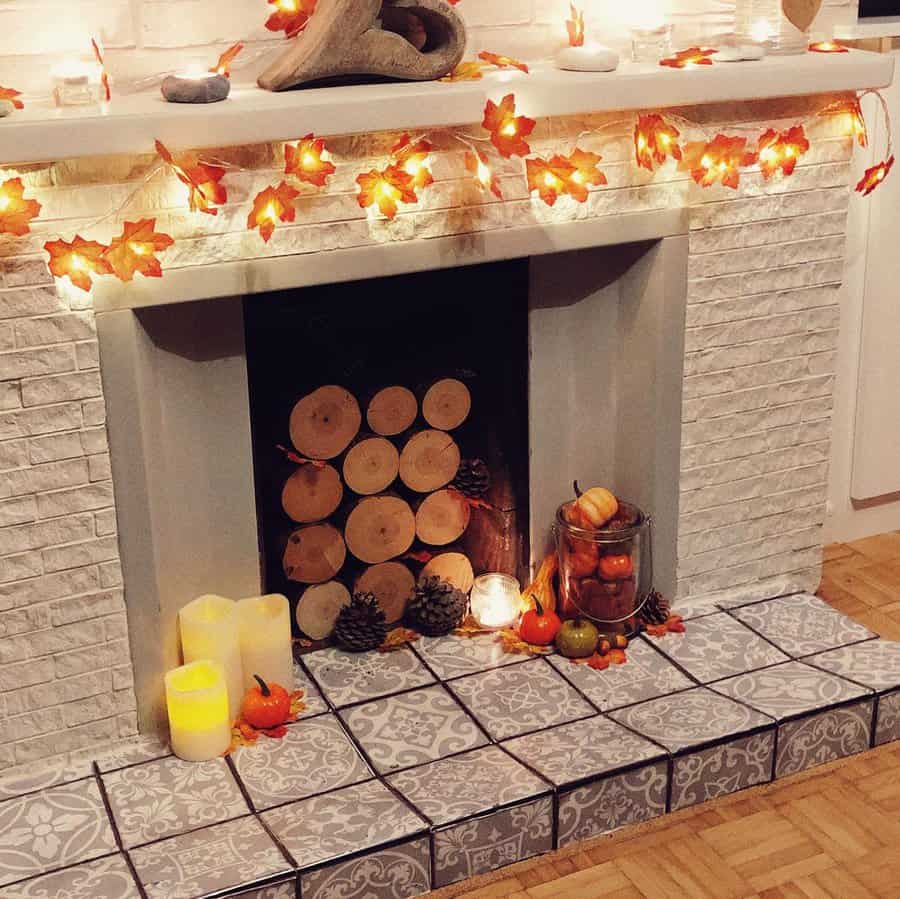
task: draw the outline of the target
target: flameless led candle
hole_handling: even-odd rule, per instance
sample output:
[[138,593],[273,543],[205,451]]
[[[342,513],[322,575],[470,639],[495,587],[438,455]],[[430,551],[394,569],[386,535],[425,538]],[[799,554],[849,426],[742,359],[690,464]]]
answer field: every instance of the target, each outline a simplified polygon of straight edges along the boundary
[[229,702],[223,669],[218,663],[207,660],[200,660],[167,672],[165,676],[166,697],[172,750],[179,758],[189,761],[204,761],[218,757],[228,749],[231,739],[231,720],[229,716]]
[[521,592],[519,583],[514,577],[501,573],[487,573],[475,579],[470,596],[471,613],[481,627],[497,629],[507,627],[513,624],[517,618],[521,609]]
[[264,596],[242,599],[237,604],[239,621],[241,654],[245,690],[255,685],[254,675],[258,675],[268,683],[276,683],[291,691],[293,682],[293,660],[289,601],[284,595],[270,594]]
[[244,682],[241,658],[237,609],[235,602],[222,596],[204,594],[179,610],[179,619],[183,655],[185,663],[203,660],[211,660],[219,663],[223,669],[228,696],[231,720],[239,716],[244,690]]

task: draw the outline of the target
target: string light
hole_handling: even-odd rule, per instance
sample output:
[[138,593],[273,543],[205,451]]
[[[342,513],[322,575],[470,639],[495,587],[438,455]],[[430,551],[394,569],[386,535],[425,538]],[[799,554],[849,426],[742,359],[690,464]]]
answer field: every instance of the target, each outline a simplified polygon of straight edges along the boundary
[[30,232],[30,222],[40,214],[41,204],[35,200],[24,198],[24,185],[21,178],[12,178],[0,183],[0,234],[10,234],[16,236],[23,236]]
[[809,43],[808,47],[809,51],[820,53],[849,53],[848,48],[832,40]]

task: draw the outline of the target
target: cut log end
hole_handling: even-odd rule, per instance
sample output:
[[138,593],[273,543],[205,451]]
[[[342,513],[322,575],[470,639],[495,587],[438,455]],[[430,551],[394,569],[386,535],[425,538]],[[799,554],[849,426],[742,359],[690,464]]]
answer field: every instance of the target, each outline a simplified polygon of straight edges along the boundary
[[438,381],[429,388],[423,400],[422,407],[423,417],[431,427],[446,431],[452,430],[460,426],[468,417],[471,410],[471,394],[465,384],[457,379],[447,378]]
[[350,603],[351,597],[346,587],[338,581],[328,581],[328,582],[309,587],[305,590],[298,602],[295,615],[298,628],[312,640],[323,640],[331,635],[341,609]]
[[447,552],[436,556],[425,565],[420,573],[419,582],[423,582],[428,577],[438,577],[465,593],[470,591],[474,582],[474,573],[470,561],[464,554],[456,552]]
[[323,520],[337,510],[343,497],[343,488],[339,474],[331,465],[320,466],[307,464],[299,467],[290,476],[283,487],[281,500],[284,511],[296,523],[309,523]]
[[407,603],[415,589],[415,578],[407,566],[401,562],[390,561],[367,568],[358,578],[354,588],[356,592],[368,592],[374,594],[385,614],[388,625],[402,619]]
[[368,426],[374,433],[386,437],[400,434],[412,426],[418,414],[418,403],[413,392],[403,386],[392,386],[380,390],[372,399],[368,407],[366,415]]
[[335,385],[326,385],[305,396],[294,406],[290,418],[289,427],[291,439],[298,452],[303,456],[317,460],[333,458],[343,452],[358,433],[361,423],[361,414],[358,402],[346,389]]
[[402,499],[390,495],[369,497],[360,501],[347,518],[345,530],[345,537],[351,553],[361,561],[370,564],[382,563],[405,553],[411,546],[415,537],[415,518],[408,503]]
[[347,486],[357,494],[370,495],[382,492],[394,482],[399,472],[399,454],[395,446],[383,437],[362,439],[350,449],[345,458],[343,466],[343,473]]
[[419,493],[430,493],[447,485],[456,475],[460,462],[460,452],[456,443],[450,435],[441,430],[426,430],[414,435],[407,443],[400,456],[399,469],[400,478],[407,487]]
[[466,531],[470,517],[470,508],[464,497],[456,491],[444,489],[427,496],[420,505],[416,513],[416,534],[422,542],[435,546],[445,546],[454,542]]
[[290,580],[301,583],[313,584],[322,583],[335,577],[343,566],[346,556],[346,548],[344,540],[338,530],[330,524],[316,524],[297,529],[289,536],[283,557],[283,565],[285,574]]

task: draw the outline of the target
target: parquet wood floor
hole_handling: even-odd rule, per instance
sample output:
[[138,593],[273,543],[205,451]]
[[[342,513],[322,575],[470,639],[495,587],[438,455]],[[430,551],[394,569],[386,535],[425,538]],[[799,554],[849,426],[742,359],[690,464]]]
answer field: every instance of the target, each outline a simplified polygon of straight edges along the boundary
[[[729,899],[865,899],[900,896],[900,744],[894,743],[802,774],[663,817],[642,825],[439,891],[432,896],[465,899]],[[819,593],[827,602],[889,639],[900,640],[900,531],[826,548],[824,574]]]

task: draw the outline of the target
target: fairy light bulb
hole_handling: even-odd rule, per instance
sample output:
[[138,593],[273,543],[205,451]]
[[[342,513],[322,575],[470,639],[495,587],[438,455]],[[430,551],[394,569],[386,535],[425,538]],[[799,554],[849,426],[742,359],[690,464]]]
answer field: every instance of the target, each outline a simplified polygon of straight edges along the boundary
[[557,180],[553,174],[549,172],[544,174],[544,182],[547,187],[554,187]]
[[479,159],[477,166],[477,177],[483,186],[487,186],[491,180],[491,170],[484,162]]
[[73,253],[70,260],[70,267],[76,271],[86,271],[87,267],[82,257],[78,253]]
[[296,0],[278,0],[277,6],[281,10],[285,12],[295,12],[297,9],[297,5]]
[[701,160],[701,166],[706,169],[709,169],[712,165],[712,160],[708,155],[704,155]]
[[316,160],[313,154],[307,151],[303,154],[302,159],[302,164],[305,169],[309,169],[316,165]]
[[11,201],[9,197],[4,193],[0,193],[0,212],[5,212],[9,207]]
[[390,197],[392,192],[390,184],[386,181],[382,180],[379,187],[379,190],[382,196],[386,197]]
[[517,132],[517,128],[515,122],[511,121],[502,127],[501,132],[504,136],[509,137],[515,136]]

